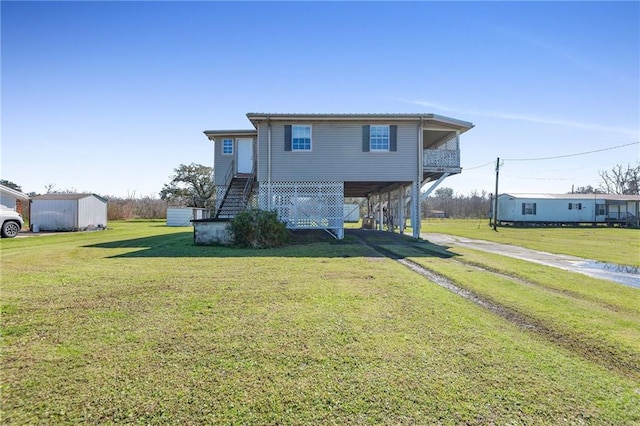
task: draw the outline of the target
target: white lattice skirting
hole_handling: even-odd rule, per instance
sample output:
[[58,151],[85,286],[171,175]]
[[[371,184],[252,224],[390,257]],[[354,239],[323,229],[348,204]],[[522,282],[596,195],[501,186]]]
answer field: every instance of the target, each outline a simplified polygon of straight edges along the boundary
[[218,211],[226,193],[227,187],[228,186],[220,185],[216,187],[216,191],[215,208],[216,212]]
[[344,182],[271,182],[271,190],[269,190],[269,183],[261,182],[259,188],[259,205],[262,210],[276,210],[280,219],[285,222],[289,229],[326,229],[343,230]]

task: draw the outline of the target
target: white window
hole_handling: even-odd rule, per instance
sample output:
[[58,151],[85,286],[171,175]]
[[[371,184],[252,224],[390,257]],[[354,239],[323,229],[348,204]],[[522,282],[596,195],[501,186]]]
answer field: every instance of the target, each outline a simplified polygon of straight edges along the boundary
[[232,155],[233,153],[233,140],[231,139],[224,139],[223,142],[222,151],[223,155]]
[[370,151],[389,151],[389,147],[390,133],[388,125],[370,125]]
[[602,216],[606,215],[606,205],[604,204],[596,204],[596,211],[598,216]]
[[311,151],[311,125],[292,125],[291,128],[292,132],[291,147],[292,151]]
[[582,208],[582,204],[580,203],[569,203],[568,205],[568,209],[571,210],[581,210]]

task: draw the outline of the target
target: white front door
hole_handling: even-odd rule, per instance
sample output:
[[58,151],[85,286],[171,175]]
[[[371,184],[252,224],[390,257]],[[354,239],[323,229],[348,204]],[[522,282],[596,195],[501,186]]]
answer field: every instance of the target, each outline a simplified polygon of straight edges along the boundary
[[237,139],[237,173],[251,173],[253,168],[253,139]]

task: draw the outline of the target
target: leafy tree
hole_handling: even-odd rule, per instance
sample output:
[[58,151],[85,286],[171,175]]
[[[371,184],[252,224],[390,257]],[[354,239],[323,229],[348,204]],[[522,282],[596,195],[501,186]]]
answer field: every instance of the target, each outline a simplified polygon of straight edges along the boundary
[[0,179],[0,184],[4,186],[20,192],[22,192],[22,191],[21,187],[13,182],[4,179]]
[[595,188],[590,185],[586,185],[588,186],[582,186],[575,188],[572,192],[572,193],[579,194],[597,194],[602,193],[602,190]]
[[599,187],[606,193],[611,194],[640,195],[640,162],[638,162],[634,168],[629,163],[625,170],[622,165],[618,164],[612,169],[608,171],[600,171],[599,174],[602,180]]
[[212,203],[215,190],[212,174],[214,169],[200,164],[192,163],[188,165],[182,164],[174,170],[175,174],[171,177],[171,181],[163,187],[160,193],[160,198],[174,204],[181,204],[190,207],[209,207]]
[[435,198],[448,199],[452,199],[454,195],[454,192],[452,188],[444,187],[443,187],[436,189],[434,192],[434,196]]

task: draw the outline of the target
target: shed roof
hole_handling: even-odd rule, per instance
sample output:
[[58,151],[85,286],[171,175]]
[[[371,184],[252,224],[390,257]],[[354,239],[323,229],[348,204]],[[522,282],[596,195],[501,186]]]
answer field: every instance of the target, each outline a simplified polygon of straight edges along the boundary
[[96,194],[90,193],[51,193],[49,194],[42,194],[31,198],[34,200],[78,200],[84,198],[91,197],[93,196],[106,203],[108,200]]
[[7,193],[17,198],[23,199],[24,200],[28,200],[29,196],[19,191],[13,189],[9,187],[2,185],[0,185],[0,191],[6,193]]
[[504,193],[499,196],[507,196],[519,199],[552,199],[581,200],[588,199],[605,200],[628,201],[640,201],[640,195],[603,194],[555,194],[533,193]]

